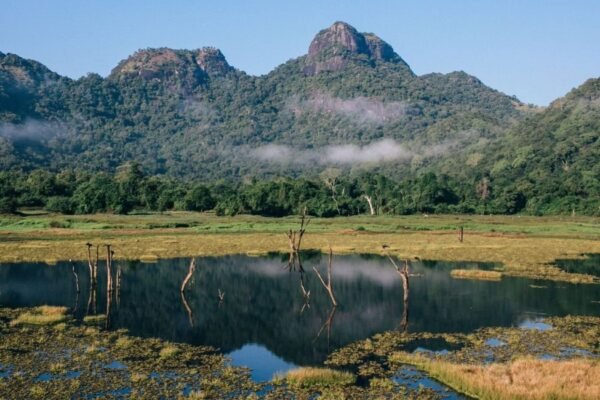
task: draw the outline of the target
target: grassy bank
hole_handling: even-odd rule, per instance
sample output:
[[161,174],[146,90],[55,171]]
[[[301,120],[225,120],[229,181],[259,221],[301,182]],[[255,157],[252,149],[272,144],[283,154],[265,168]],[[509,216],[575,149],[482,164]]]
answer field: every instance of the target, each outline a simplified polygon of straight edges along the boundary
[[[590,283],[596,281],[592,276],[566,273],[550,265],[557,258],[579,258],[583,253],[600,253],[600,225],[597,218],[573,217],[465,216],[435,216],[375,217],[364,216],[326,219],[312,219],[303,243],[304,249],[324,249],[330,244],[336,253],[380,253],[382,244],[388,244],[390,253],[403,257],[457,261],[476,261],[499,262],[504,265],[503,276],[522,276],[573,282]],[[85,259],[85,242],[100,244],[110,243],[114,246],[117,259],[144,259],[148,260],[183,256],[218,255],[238,253],[259,254],[271,251],[288,251],[288,244],[284,232],[298,227],[298,217],[266,218],[254,216],[220,217],[204,213],[178,213],[121,216],[107,215],[67,216],[40,214],[0,217],[0,262],[37,261],[51,262],[63,259]],[[458,242],[456,231],[460,225],[465,229],[464,242]]]

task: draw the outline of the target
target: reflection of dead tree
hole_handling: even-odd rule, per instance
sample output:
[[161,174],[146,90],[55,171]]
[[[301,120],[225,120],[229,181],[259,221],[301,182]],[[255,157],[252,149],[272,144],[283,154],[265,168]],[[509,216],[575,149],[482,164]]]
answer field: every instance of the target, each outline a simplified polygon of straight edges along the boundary
[[219,287],[218,292],[218,297],[220,302],[222,302],[224,299],[225,295],[224,291],[223,293]]
[[408,329],[409,313],[409,309],[408,298],[404,300],[402,318],[400,323],[399,330],[404,333],[406,333]]
[[115,293],[117,308],[120,304],[120,294],[122,275],[121,266],[119,265],[117,269],[116,278],[116,289]]
[[113,276],[112,271],[114,252],[110,244],[105,244],[106,249],[107,253],[106,258],[106,306],[106,316],[105,327],[107,330],[110,326],[112,307],[112,301],[114,285],[113,284]]
[[328,351],[329,349],[330,341],[332,325],[337,308],[335,305],[331,310],[327,318],[321,327],[314,340],[313,341],[314,344],[318,339],[324,330],[326,329],[327,333],[327,339]]
[[336,300],[332,285],[332,260],[333,258],[332,249],[330,245],[329,250],[329,257],[327,277],[327,284],[324,280],[319,272],[315,266],[313,269],[317,275],[319,279],[327,291],[331,299],[333,305],[335,308],[338,304]]
[[80,290],[78,274],[77,273],[75,264],[70,259],[69,262],[71,262],[73,276],[74,276],[75,287],[76,291],[76,295],[75,304],[73,309],[75,314],[76,313],[78,309],[79,301]]
[[97,287],[94,281],[93,282],[93,277],[90,277],[89,293],[87,306],[86,315],[90,314],[95,315],[96,313],[96,295]]
[[69,260],[71,263],[72,269],[72,273],[74,277],[75,286],[76,290],[76,293],[80,293],[79,279],[77,274],[75,264],[71,261],[73,260]]
[[114,253],[112,249],[110,244],[106,244],[105,246],[107,250],[106,266],[107,284],[107,296],[111,295],[114,288],[113,286],[112,269],[112,264]]
[[308,304],[310,300],[310,294],[311,294],[310,290],[306,290],[305,286],[304,285],[304,273],[300,273],[300,286],[303,296],[306,305],[307,304]]
[[111,319],[112,305],[112,291],[107,288],[106,301],[106,314],[105,327],[107,330],[110,326]]
[[184,292],[187,284],[192,277],[196,267],[196,263],[195,258],[192,258],[192,259],[189,266],[188,272],[182,283],[180,290],[182,292]]
[[193,315],[192,310],[187,301],[185,296],[185,292],[183,291],[180,292],[182,302],[185,309],[188,315],[188,319],[189,321],[190,327],[193,327]]
[[300,312],[302,314],[306,308],[310,308],[310,297],[311,291],[306,289],[305,285],[304,284],[304,273],[300,271],[300,288],[303,296],[304,302]]
[[307,210],[305,207],[301,216],[300,229],[297,231],[293,231],[291,228],[286,234],[288,238],[290,248],[290,252],[288,264],[288,268],[291,270],[295,270],[296,266],[300,272],[304,272],[302,265],[300,257],[300,252],[302,239],[307,227],[310,222],[309,217],[307,220]]

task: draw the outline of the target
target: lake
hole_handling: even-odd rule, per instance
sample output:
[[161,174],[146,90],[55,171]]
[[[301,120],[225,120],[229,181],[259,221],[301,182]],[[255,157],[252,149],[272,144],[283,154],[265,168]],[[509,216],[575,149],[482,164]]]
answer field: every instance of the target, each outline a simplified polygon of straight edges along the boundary
[[[313,266],[325,272],[328,256],[310,252],[303,257],[305,289],[310,291],[310,302],[306,305],[300,286],[300,273],[287,270],[287,255],[273,254],[261,258],[239,255],[197,258],[197,269],[183,297],[179,288],[188,270],[189,259],[162,260],[155,263],[116,261],[112,269],[120,271],[120,285],[110,304],[109,329],[125,328],[133,335],[216,347],[231,357],[233,364],[251,367],[255,380],[269,380],[276,371],[285,371],[295,366],[320,365],[331,351],[379,332],[401,328],[404,310],[402,285],[398,274],[386,258],[372,255],[334,256],[333,285],[339,305],[334,309],[325,290],[312,270]],[[461,280],[450,277],[451,268],[470,268],[491,269],[501,267],[493,264],[414,261],[410,272],[420,276],[411,277],[407,330],[411,332],[468,332],[487,326],[526,326],[545,316],[584,315],[600,316],[600,288],[596,285],[583,285],[505,277],[500,281]],[[0,264],[0,307],[26,307],[46,304],[69,306],[78,320],[89,314],[105,314],[107,305],[105,269],[101,260],[96,301],[89,305],[90,286],[87,262],[47,264],[33,263]],[[74,264],[81,290],[77,293],[72,268]]]

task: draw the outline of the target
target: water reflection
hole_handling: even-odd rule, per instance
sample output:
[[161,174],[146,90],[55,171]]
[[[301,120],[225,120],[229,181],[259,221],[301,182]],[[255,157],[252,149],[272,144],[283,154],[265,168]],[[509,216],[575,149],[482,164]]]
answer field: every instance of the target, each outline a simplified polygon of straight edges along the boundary
[[[106,279],[90,280],[88,263],[75,263],[82,298],[88,297],[88,307],[78,307],[71,262],[62,262],[52,267],[40,263],[0,264],[0,305],[14,307],[47,304],[74,307],[77,318],[100,312],[110,311],[107,321],[112,329],[126,328],[135,336],[158,337],[173,341],[213,346],[233,355],[245,346],[260,346],[276,356],[286,365],[305,365],[320,364],[332,350],[383,331],[401,328],[409,331],[452,332],[468,332],[484,326],[518,326],[526,315],[600,315],[600,308],[591,301],[600,298],[600,289],[594,285],[578,285],[504,277],[500,282],[456,280],[449,277],[450,263],[412,262],[411,277],[410,302],[404,307],[402,282],[386,258],[374,256],[336,256],[332,273],[336,297],[341,305],[333,310],[329,295],[312,271],[315,266],[325,275],[328,255],[313,254],[302,259],[305,275],[287,269],[288,255],[273,255],[262,258],[239,256],[197,258],[196,270],[184,293],[180,291],[182,280],[188,270],[190,259],[163,260],[153,264],[134,262],[114,261],[115,289],[107,299]],[[100,261],[97,276],[105,276],[106,266]],[[310,302],[299,287],[299,280],[306,293],[310,292]],[[529,286],[542,284],[547,287],[542,291]],[[225,294],[220,302],[218,291]]]

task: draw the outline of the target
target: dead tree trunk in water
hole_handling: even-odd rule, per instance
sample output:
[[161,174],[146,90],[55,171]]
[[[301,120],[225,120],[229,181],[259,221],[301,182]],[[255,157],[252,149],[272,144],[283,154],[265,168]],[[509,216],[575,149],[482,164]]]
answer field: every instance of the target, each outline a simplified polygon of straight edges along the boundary
[[97,269],[99,257],[99,246],[96,246],[96,255],[95,260],[92,260],[91,248],[93,247],[93,244],[88,242],[86,244],[88,251],[88,264],[90,272],[90,276],[91,282],[95,285],[97,281]]
[[307,211],[305,207],[301,216],[300,230],[294,231],[290,229],[286,234],[288,238],[290,250],[290,254],[288,263],[288,267],[290,271],[296,269],[296,265],[300,272],[304,271],[301,261],[300,256],[300,252],[302,240],[307,227],[310,222],[306,215]]
[[196,265],[195,262],[195,258],[192,258],[192,259],[189,266],[188,272],[182,283],[180,290],[182,292],[184,292],[187,284],[192,277],[195,270]]
[[105,246],[107,250],[106,268],[107,280],[107,296],[111,296],[113,289],[112,268],[112,264],[114,252],[113,252],[110,244],[106,244]]
[[409,287],[409,263],[408,259],[405,260],[402,269],[399,266],[390,255],[386,253],[387,257],[394,267],[400,276],[403,287],[403,305],[404,307],[402,319],[400,326],[402,331],[406,332],[408,324],[408,317],[409,295],[410,294]]
[[96,306],[97,284],[97,269],[99,257],[99,246],[96,246],[95,260],[92,259],[92,251],[93,243],[86,243],[87,249],[88,258],[89,276],[90,280],[88,301],[86,313],[89,314],[91,313],[95,315],[96,313]]
[[363,199],[364,197],[367,202],[370,210],[370,215],[375,215],[375,210],[374,210],[372,202],[372,198],[371,197],[367,195],[363,195]]
[[314,266],[313,268],[319,279],[327,291],[331,299],[333,306],[337,307],[338,304],[333,290],[332,283],[332,258],[333,260],[332,249],[330,245],[329,250],[328,275],[328,279],[326,284],[318,270]]

